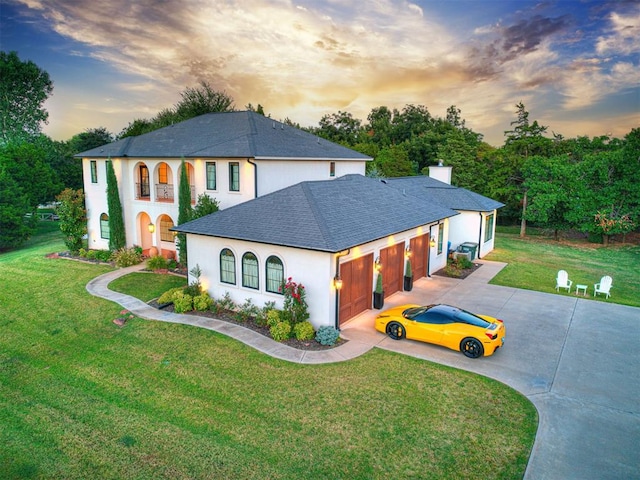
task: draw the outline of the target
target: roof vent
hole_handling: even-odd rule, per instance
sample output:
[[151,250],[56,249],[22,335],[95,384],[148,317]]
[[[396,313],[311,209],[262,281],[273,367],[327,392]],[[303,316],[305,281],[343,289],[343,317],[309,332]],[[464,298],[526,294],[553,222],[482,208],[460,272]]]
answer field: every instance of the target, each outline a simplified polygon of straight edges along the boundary
[[320,144],[320,139],[321,138],[317,137],[317,143]]
[[274,121],[272,125],[273,129],[277,128],[276,127],[276,123]]

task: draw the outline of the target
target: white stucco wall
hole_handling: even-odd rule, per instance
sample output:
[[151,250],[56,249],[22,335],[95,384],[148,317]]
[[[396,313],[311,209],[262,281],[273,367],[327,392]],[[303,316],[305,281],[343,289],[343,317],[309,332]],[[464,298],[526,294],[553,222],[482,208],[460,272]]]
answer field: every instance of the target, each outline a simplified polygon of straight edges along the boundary
[[[451,217],[449,223],[450,227],[449,238],[451,242],[451,248],[455,250],[461,243],[467,242],[478,243],[480,247],[479,256],[483,257],[494,249],[495,229],[495,225],[498,211],[494,210],[492,212],[460,211],[460,215]],[[494,216],[493,230],[490,240],[485,242],[485,220],[487,216],[493,214]]]
[[298,183],[304,181],[328,180],[349,174],[356,174],[365,175],[365,161],[345,161],[341,160],[335,161],[335,177],[330,177],[330,166],[331,160],[320,160],[312,161],[298,160],[294,161],[278,160],[255,160],[258,170],[259,196],[267,194]]
[[[278,256],[283,262],[285,279],[289,277],[305,286],[310,315],[310,321],[317,330],[322,325],[335,326],[336,320],[336,292],[332,281],[336,273],[335,266],[338,255],[340,264],[373,253],[374,260],[384,248],[404,241],[409,247],[410,239],[431,232],[437,237],[437,227],[433,224],[413,229],[353,248],[348,252],[337,254],[318,252],[293,248],[190,234],[187,238],[189,270],[198,265],[202,273],[200,279],[203,286],[213,298],[220,299],[228,292],[236,304],[242,304],[250,297],[259,308],[269,301],[275,301],[278,308],[282,308],[283,295],[267,292],[265,286],[265,267],[267,258],[272,255]],[[242,254],[250,252],[257,256],[259,267],[259,289],[242,287],[241,268]],[[236,285],[220,282],[220,252],[227,247],[234,253],[236,264]],[[446,241],[448,228],[446,219],[443,224],[445,229],[445,245],[441,254],[437,255],[437,248],[430,249],[430,272],[432,273],[446,266]],[[374,292],[375,272],[371,280],[371,291]],[[189,278],[190,283],[195,278]]]

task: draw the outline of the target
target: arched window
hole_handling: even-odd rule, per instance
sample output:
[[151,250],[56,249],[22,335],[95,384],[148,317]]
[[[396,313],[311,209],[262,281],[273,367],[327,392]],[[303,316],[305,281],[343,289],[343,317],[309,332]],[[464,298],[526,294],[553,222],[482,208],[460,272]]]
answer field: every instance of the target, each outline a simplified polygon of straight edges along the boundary
[[242,260],[242,286],[255,289],[259,289],[259,280],[258,261],[256,256],[252,252],[248,252],[243,255]]
[[235,257],[233,253],[230,249],[225,248],[221,251],[220,256],[220,278],[222,283],[236,284],[236,276]]
[[270,256],[266,262],[266,291],[274,293],[283,293],[280,288],[284,279],[284,272],[282,260],[275,256]]
[[110,239],[109,217],[106,213],[102,213],[100,216],[100,234],[101,238],[106,239]]

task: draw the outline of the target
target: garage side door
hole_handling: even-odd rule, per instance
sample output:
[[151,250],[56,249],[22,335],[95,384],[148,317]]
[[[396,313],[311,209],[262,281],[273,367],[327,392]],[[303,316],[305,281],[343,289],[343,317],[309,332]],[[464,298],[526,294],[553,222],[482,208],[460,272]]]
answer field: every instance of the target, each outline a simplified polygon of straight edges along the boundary
[[417,279],[426,276],[428,245],[428,236],[427,234],[410,239],[410,247],[412,252],[411,261],[414,279]]
[[383,282],[383,288],[385,297],[403,289],[404,263],[404,242],[403,242],[384,249],[380,250],[380,258],[382,266]]
[[343,281],[343,287],[340,292],[339,323],[343,323],[371,307],[372,303],[373,253],[340,265],[340,275]]

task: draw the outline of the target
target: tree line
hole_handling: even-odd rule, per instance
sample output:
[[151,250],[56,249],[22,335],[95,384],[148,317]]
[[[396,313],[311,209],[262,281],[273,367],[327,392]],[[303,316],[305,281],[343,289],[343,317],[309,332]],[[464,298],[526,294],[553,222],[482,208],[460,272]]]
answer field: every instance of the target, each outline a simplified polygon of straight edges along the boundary
[[[608,241],[609,236],[635,230],[640,216],[640,128],[632,129],[622,140],[611,136],[566,138],[559,134],[546,135],[548,127],[531,120],[524,104],[515,105],[514,116],[502,146],[494,147],[485,142],[482,135],[467,127],[460,108],[452,104],[444,118],[432,115],[426,106],[409,104],[400,110],[381,106],[372,109],[365,122],[344,111],[323,116],[317,126],[303,127],[287,118],[283,122],[363,153],[373,158],[367,165],[367,175],[380,178],[426,174],[428,167],[441,161],[452,168],[452,184],[503,202],[499,217],[502,223],[520,222],[522,235],[526,234],[527,222],[559,232],[574,229]],[[205,82],[183,91],[179,102],[172,107],[164,109],[150,119],[135,119],[116,136],[100,126],[77,134],[67,141],[55,141],[41,133],[41,126],[49,119],[43,104],[53,91],[53,84],[47,73],[30,61],[21,61],[16,52],[0,52],[0,251],[18,246],[33,233],[38,205],[53,201],[64,189],[82,190],[82,165],[72,155],[125,137],[143,134],[205,113],[235,110],[233,99],[224,92],[217,91]],[[249,104],[245,108],[265,115],[263,106]]]

